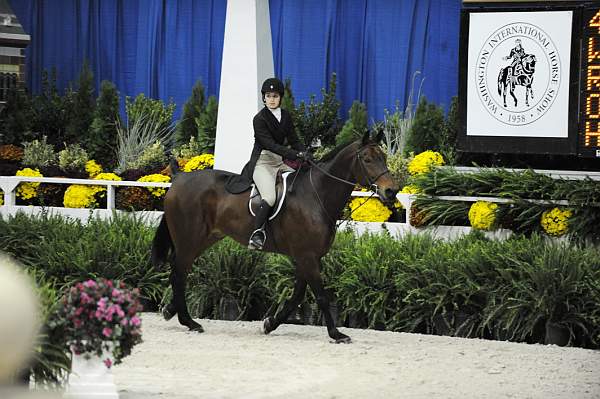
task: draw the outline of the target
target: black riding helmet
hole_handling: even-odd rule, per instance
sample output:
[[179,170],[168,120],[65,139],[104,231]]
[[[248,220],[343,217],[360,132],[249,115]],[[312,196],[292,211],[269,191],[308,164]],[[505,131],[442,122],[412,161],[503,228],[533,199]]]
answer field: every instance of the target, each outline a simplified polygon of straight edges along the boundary
[[283,97],[285,91],[283,83],[279,79],[275,78],[269,78],[264,81],[262,85],[261,92],[263,97],[263,101],[264,101],[264,97],[267,92],[275,92],[279,93],[281,97]]

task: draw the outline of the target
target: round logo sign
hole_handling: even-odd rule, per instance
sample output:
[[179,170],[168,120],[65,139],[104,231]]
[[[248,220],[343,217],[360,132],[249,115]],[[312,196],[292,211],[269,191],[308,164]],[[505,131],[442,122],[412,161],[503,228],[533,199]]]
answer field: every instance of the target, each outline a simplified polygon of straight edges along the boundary
[[551,38],[541,28],[529,23],[515,22],[498,29],[487,38],[478,54],[475,77],[477,90],[480,100],[488,112],[499,121],[511,125],[527,125],[542,117],[551,107],[558,94],[561,76],[561,64],[559,54]]

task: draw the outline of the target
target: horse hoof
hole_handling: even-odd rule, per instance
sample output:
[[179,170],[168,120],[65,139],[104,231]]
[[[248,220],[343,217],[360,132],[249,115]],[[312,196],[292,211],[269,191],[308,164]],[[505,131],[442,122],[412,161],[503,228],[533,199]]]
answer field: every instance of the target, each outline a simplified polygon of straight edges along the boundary
[[263,321],[262,332],[266,335],[270,333],[270,332],[274,330],[273,326],[274,322],[274,318],[270,316],[270,317],[265,318]]
[[351,338],[347,336],[341,338],[339,338],[334,341],[337,344],[343,343],[344,344],[350,344],[351,342]]
[[199,333],[203,333],[204,331],[203,327],[199,324],[195,324],[197,325],[190,326],[189,329],[191,331]]
[[169,304],[162,309],[162,314],[165,320],[168,321],[173,318],[176,314],[174,307]]

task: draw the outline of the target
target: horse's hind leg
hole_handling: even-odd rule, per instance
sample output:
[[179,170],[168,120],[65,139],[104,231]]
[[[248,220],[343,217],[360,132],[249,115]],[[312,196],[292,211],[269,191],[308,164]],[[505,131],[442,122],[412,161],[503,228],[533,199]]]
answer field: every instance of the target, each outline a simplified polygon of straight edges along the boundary
[[274,317],[270,316],[263,320],[263,333],[268,334],[274,330],[286,320],[293,310],[297,308],[302,300],[304,300],[307,283],[303,276],[299,276],[297,271],[296,274],[296,279],[294,289],[291,297],[285,302],[284,306]]
[[187,327],[193,331],[202,332],[204,331],[201,325],[193,320],[189,313],[186,300],[186,293],[187,275],[190,270],[195,259],[205,250],[221,239],[223,237],[208,237],[200,246],[192,251],[182,251],[176,252],[175,260],[172,266],[172,271],[170,276],[170,280],[173,292],[173,297],[171,303],[163,310],[163,314],[167,320],[177,314],[179,323]]
[[337,329],[329,307],[329,300],[326,293],[320,272],[320,260],[309,260],[299,264],[305,277],[313,292],[320,308],[325,318],[326,323],[329,336],[337,343],[350,343],[351,341],[350,337],[342,333]]

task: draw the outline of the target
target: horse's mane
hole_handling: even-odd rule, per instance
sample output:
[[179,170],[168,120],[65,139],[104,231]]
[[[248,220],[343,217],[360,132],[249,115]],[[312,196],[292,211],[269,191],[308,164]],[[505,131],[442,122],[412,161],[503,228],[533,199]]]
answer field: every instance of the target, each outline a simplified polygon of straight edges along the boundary
[[354,143],[354,141],[350,141],[338,145],[332,150],[325,154],[317,161],[322,162],[326,162],[331,160],[337,156],[340,152],[348,146]]

